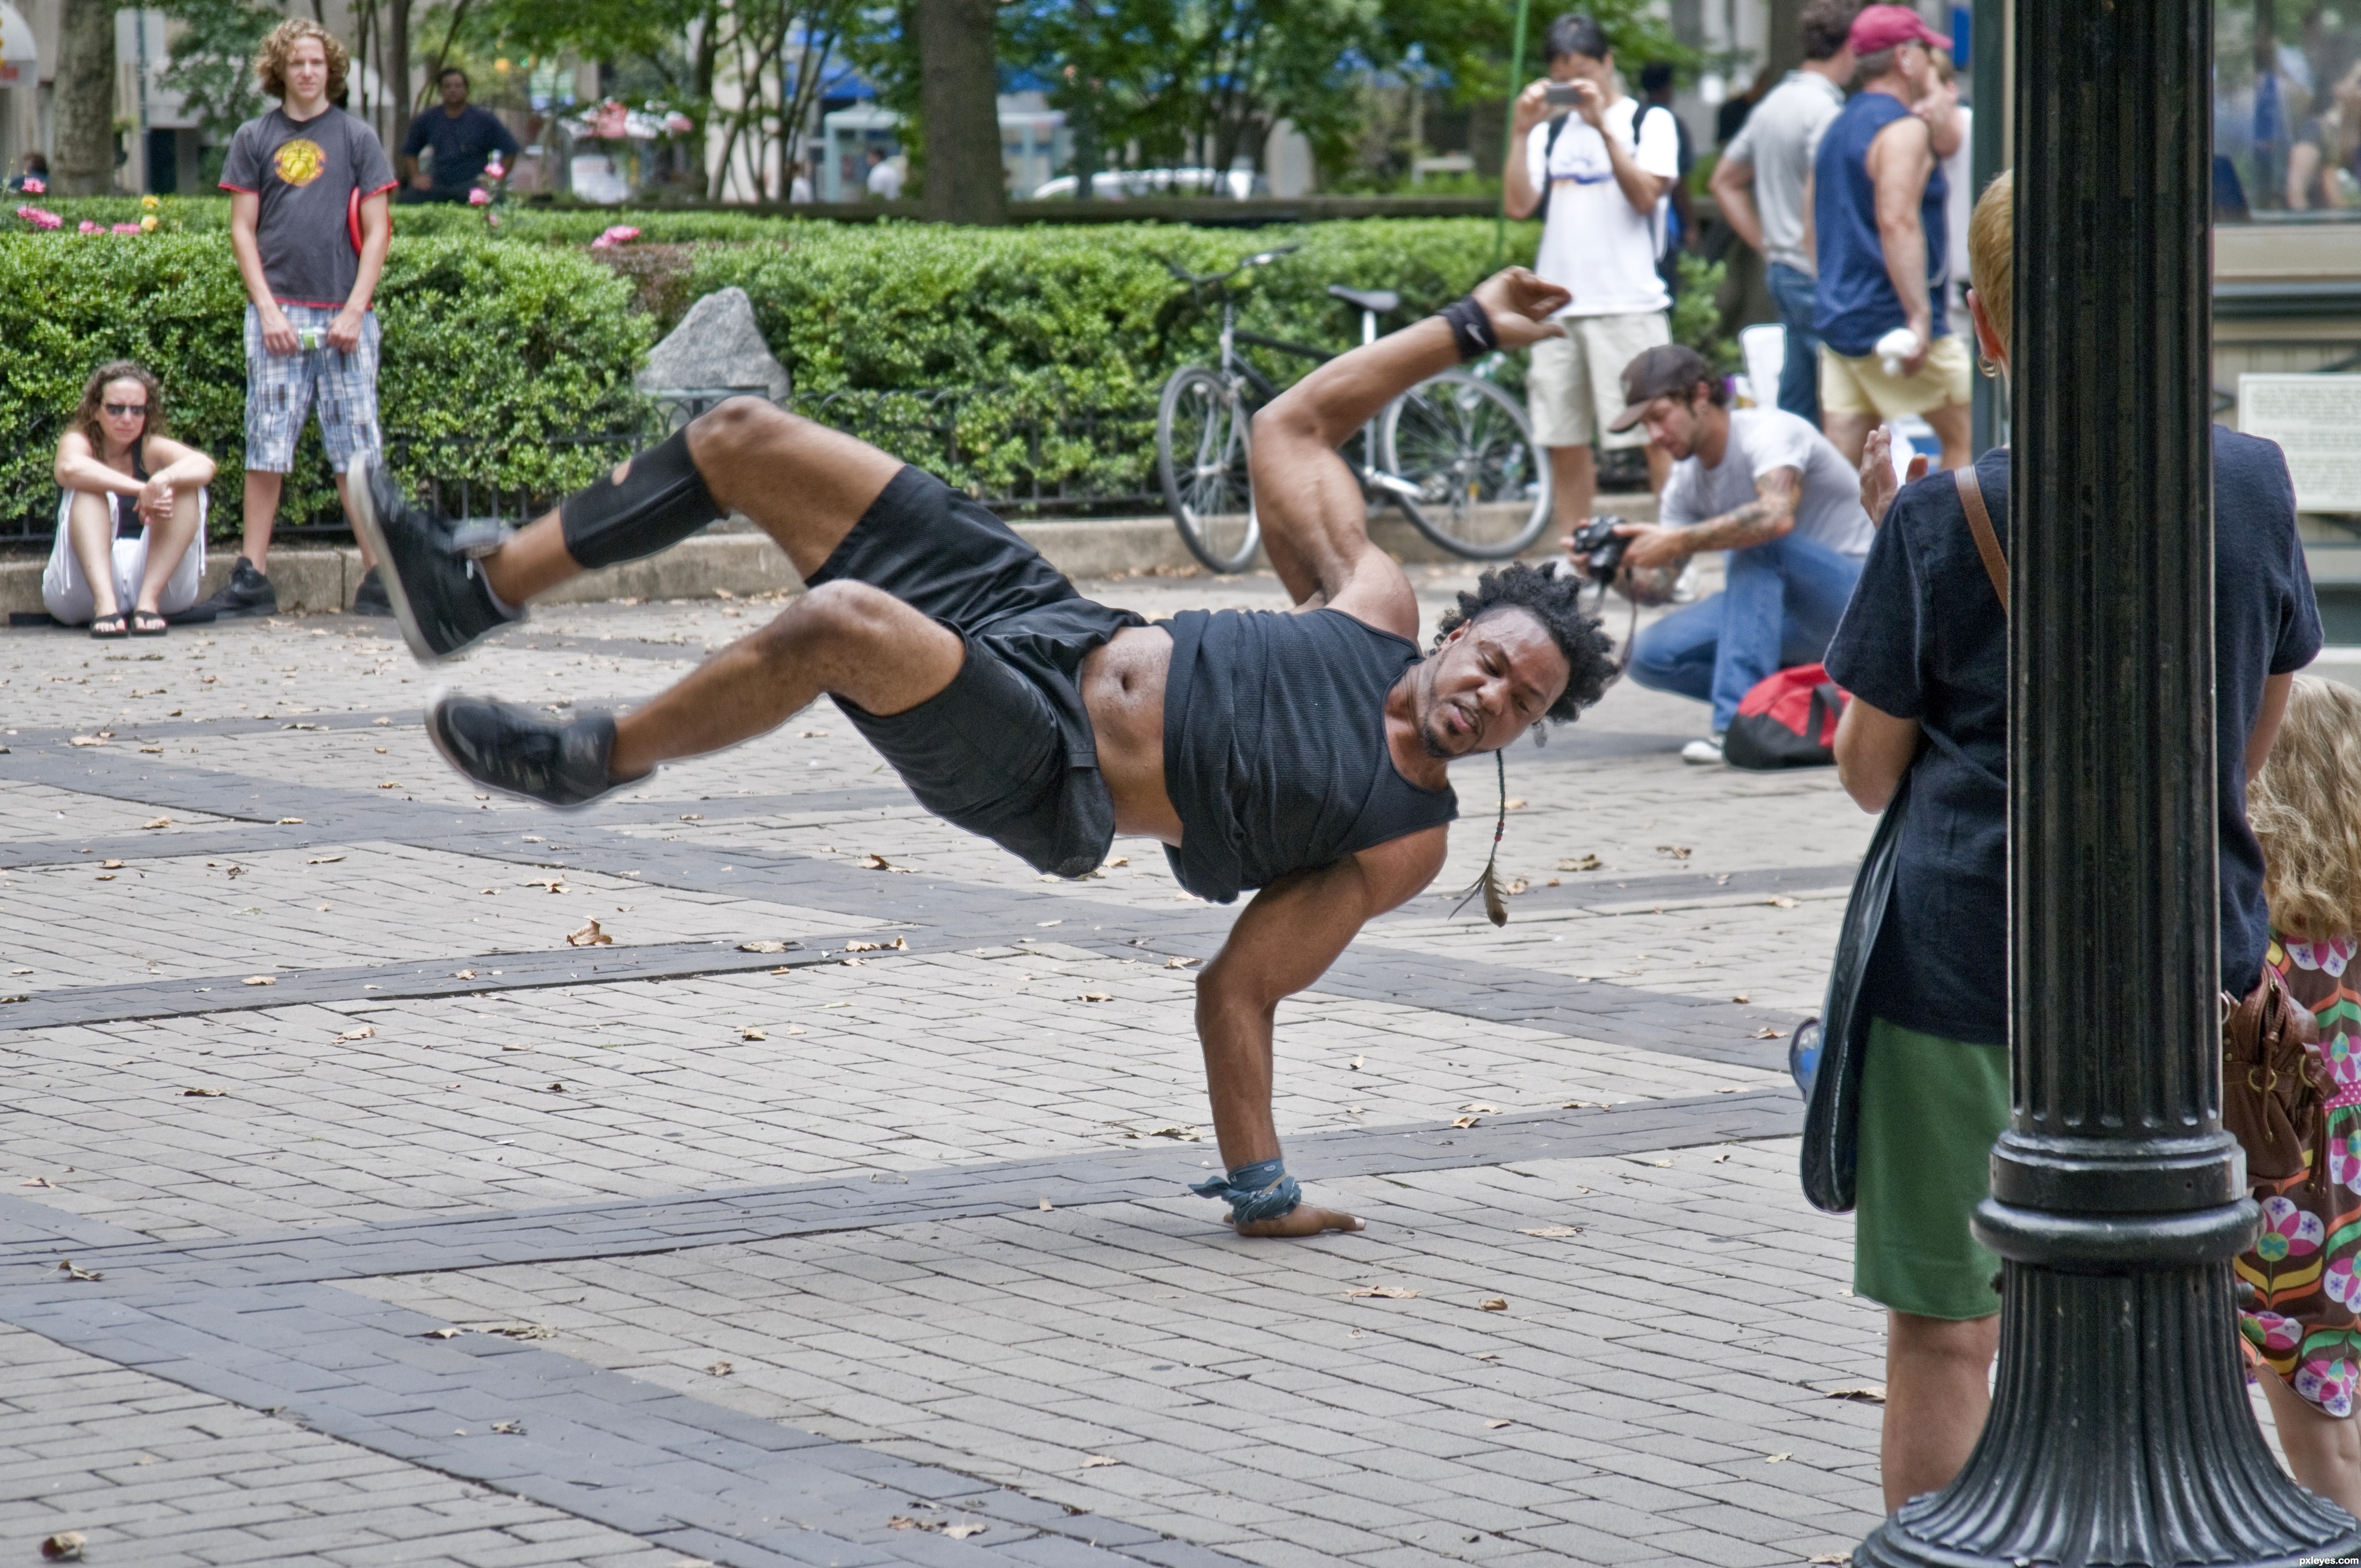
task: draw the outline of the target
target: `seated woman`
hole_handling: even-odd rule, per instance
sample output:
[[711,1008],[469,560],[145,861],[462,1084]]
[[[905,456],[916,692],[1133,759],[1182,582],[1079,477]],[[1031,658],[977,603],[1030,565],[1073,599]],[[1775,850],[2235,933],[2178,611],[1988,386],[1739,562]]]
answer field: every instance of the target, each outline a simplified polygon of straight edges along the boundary
[[63,492],[55,544],[42,579],[43,604],[52,617],[66,625],[89,624],[94,637],[161,636],[168,629],[164,617],[195,604],[203,567],[203,534],[208,486],[216,472],[211,458],[167,437],[163,392],[157,378],[135,362],[116,360],[93,372],[57,453],[54,477]]

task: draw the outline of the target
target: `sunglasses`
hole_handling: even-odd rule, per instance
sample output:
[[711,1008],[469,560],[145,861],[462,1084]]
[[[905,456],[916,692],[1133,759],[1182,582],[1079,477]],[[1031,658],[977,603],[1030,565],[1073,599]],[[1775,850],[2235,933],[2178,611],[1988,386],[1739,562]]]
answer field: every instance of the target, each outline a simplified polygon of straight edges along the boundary
[[146,403],[133,404],[106,402],[102,405],[106,414],[119,418],[126,418],[137,415],[143,415],[148,411]]

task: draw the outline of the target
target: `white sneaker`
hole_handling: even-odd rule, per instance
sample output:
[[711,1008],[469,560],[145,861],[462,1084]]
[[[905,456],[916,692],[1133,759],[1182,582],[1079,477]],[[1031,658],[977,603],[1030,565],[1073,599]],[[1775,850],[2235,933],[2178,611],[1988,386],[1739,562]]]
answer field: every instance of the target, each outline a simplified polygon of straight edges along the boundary
[[1670,592],[1670,602],[1678,605],[1685,605],[1695,601],[1698,597],[1698,566],[1696,557],[1692,556],[1684,565]]
[[1680,755],[1685,762],[1697,765],[1710,765],[1723,763],[1723,732],[1716,732],[1709,737],[1690,741],[1682,750]]

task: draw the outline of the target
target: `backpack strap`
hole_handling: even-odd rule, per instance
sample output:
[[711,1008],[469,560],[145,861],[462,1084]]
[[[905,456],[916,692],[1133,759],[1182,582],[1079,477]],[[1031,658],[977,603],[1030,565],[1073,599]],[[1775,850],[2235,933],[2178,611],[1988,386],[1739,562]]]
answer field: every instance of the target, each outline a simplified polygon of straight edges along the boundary
[[1532,220],[1546,225],[1554,189],[1554,181],[1549,172],[1549,162],[1555,145],[1572,117],[1571,111],[1547,120],[1541,198]]
[[2005,617],[2010,604],[2008,564],[1997,539],[1972,465],[1953,470],[1953,477],[1979,553]]

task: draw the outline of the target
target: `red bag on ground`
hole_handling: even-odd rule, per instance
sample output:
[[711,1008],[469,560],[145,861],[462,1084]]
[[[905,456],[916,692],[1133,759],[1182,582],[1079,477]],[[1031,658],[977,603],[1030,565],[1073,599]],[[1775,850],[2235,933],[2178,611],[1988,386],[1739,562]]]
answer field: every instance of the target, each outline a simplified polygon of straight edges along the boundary
[[1822,663],[1813,663],[1778,671],[1750,689],[1724,736],[1723,759],[1733,766],[1756,770],[1834,765],[1834,733],[1848,696],[1829,678]]

